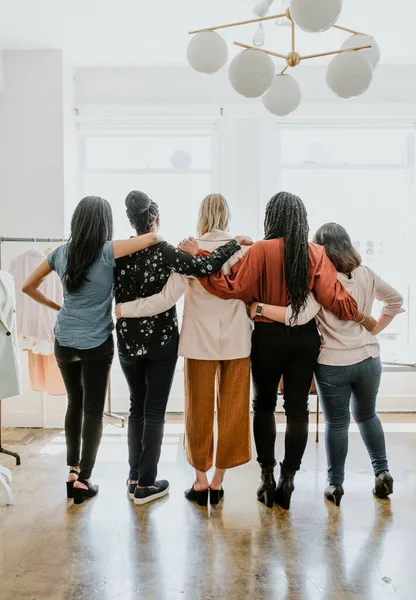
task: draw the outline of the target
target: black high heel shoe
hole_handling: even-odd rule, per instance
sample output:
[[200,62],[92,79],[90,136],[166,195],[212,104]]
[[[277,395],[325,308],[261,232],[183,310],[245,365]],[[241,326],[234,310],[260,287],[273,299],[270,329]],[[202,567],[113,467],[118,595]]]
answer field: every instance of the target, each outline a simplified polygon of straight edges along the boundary
[[275,495],[274,499],[276,503],[286,510],[289,510],[290,507],[291,497],[294,490],[294,474],[284,474],[282,466],[281,464],[281,472],[276,489]]
[[382,498],[386,498],[393,493],[393,486],[394,482],[393,478],[389,472],[386,471],[379,474],[375,479],[375,486],[373,490],[374,497]]
[[[75,481],[67,481],[66,483],[67,493],[67,497],[68,499],[72,499],[74,497],[73,494],[73,488]],[[77,471],[73,469],[72,468],[69,472],[69,474],[76,474],[77,476],[79,475],[79,471]]]
[[257,491],[257,498],[260,502],[264,503],[267,507],[272,508],[273,504],[274,496],[276,488],[276,482],[274,476],[274,467],[262,466],[261,480],[261,484]]
[[87,486],[87,489],[81,488],[73,488],[73,492],[74,504],[82,504],[86,498],[90,498],[96,496],[99,490],[99,485],[91,485],[89,482],[77,479],[79,482]]
[[344,490],[342,485],[335,485],[329,484],[325,490],[324,495],[326,499],[332,502],[338,507],[340,506],[341,501],[344,494]]
[[223,497],[224,495],[224,491],[222,487],[220,490],[212,489],[211,487],[209,491],[210,503],[212,505],[218,505],[220,501]]
[[192,487],[184,492],[185,498],[191,501],[196,501],[199,506],[207,506],[208,503],[209,489],[198,491],[195,490],[193,485]]

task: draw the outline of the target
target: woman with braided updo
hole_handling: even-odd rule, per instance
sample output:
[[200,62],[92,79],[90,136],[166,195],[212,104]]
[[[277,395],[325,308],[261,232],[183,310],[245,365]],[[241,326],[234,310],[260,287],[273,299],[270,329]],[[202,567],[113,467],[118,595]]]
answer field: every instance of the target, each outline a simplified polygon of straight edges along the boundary
[[[130,410],[128,436],[130,473],[128,483],[129,496],[139,505],[168,494],[169,484],[164,480],[156,481],[157,469],[162,443],[166,407],[176,367],[179,335],[175,304],[153,316],[137,318],[134,301],[160,293],[172,272],[190,276],[201,276],[216,272],[239,249],[245,238],[231,239],[207,256],[196,256],[199,250],[197,242],[191,238],[189,242],[189,255],[163,241],[148,251],[138,252],[116,262],[116,314],[118,318],[117,331],[120,360],[130,391]],[[127,217],[138,234],[159,230],[160,221],[158,207],[147,195],[139,191],[132,191],[126,198]]]
[[[266,208],[264,225],[265,239],[254,244],[233,268],[230,275],[220,273],[200,280],[205,289],[223,299],[238,298],[249,304],[258,301],[252,343],[251,359],[254,388],[254,433],[258,460],[262,469],[262,481],[257,493],[258,499],[271,508],[274,501],[288,510],[294,486],[294,475],[299,469],[306,445],[308,433],[308,397],[314,370],[320,347],[320,339],[314,319],[305,325],[290,328],[281,323],[271,321],[262,315],[263,304],[290,305],[295,319],[306,302],[309,291],[313,291],[319,303],[343,320],[355,320],[370,329],[375,326],[375,320],[359,312],[357,304],[338,280],[336,269],[327,256],[324,247],[307,242],[309,230],[305,206],[298,197],[286,192],[280,192],[271,198]],[[285,455],[281,465],[281,474],[277,486],[274,478],[276,425],[275,412],[279,382],[284,377],[284,409],[286,414]]]

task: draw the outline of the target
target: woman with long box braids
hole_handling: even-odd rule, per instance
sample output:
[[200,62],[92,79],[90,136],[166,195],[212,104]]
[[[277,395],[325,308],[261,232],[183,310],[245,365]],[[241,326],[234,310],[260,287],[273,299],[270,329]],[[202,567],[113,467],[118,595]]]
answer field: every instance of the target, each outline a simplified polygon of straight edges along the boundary
[[[262,315],[262,304],[290,305],[295,319],[305,304],[309,292],[313,291],[318,302],[342,320],[354,320],[370,330],[375,326],[375,320],[359,311],[356,302],[337,279],[337,272],[322,246],[308,242],[309,229],[306,209],[301,199],[287,192],[280,192],[271,198],[266,208],[264,225],[265,239],[254,244],[233,268],[229,276],[221,272],[200,280],[205,289],[223,299],[238,298],[249,304],[258,300],[252,343],[251,359],[254,390],[254,434],[258,460],[262,470],[261,484],[257,493],[258,499],[270,507],[276,502],[288,510],[294,486],[294,475],[300,468],[308,436],[308,397],[314,370],[320,347],[320,337],[314,320],[302,326],[290,327],[278,322],[272,322]],[[285,453],[277,486],[274,478],[276,429],[275,416],[278,388],[282,375],[284,380],[284,408],[286,416]]]

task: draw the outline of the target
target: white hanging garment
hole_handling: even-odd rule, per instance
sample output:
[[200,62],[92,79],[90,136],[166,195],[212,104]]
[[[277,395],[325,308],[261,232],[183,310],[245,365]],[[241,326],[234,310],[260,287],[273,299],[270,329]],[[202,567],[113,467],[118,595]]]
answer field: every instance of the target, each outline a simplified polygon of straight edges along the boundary
[[13,277],[8,273],[0,270],[0,400],[21,394],[21,371],[16,324],[15,293],[15,289]]
[[[54,353],[54,329],[57,315],[55,311],[36,302],[20,290],[28,277],[45,259],[45,254],[36,248],[14,258],[9,269],[15,280],[16,292],[17,325],[20,347],[25,350],[31,350],[34,354],[49,355]],[[62,285],[58,275],[53,271],[39,289],[57,304],[62,305],[63,301]]]

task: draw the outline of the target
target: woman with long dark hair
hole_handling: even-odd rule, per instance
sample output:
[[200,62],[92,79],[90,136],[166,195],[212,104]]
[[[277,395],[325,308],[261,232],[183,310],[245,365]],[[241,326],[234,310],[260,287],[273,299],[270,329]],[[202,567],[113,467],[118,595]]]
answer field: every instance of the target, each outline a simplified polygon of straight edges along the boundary
[[[348,450],[348,435],[350,420],[350,407],[371,460],[375,478],[374,495],[382,499],[393,493],[393,479],[389,471],[383,427],[375,409],[382,369],[379,345],[375,336],[388,326],[395,316],[402,311],[403,298],[395,289],[385,282],[368,267],[361,264],[361,257],[355,249],[347,232],[340,224],[327,223],[316,231],[314,242],[323,246],[337,271],[339,280],[356,300],[360,309],[370,315],[374,299],[380,300],[385,305],[375,327],[370,333],[354,322],[344,322],[320,305],[311,295],[308,299],[306,307],[300,312],[295,322],[299,325],[305,324],[316,316],[321,334],[321,349],[315,373],[325,420],[325,436],[328,466],[328,485],[325,491],[325,497],[339,506],[344,492],[345,463]],[[268,318],[288,324],[293,320],[292,307],[277,307],[264,305],[263,312]],[[251,307],[252,315],[256,309],[256,304]]]
[[[252,372],[254,387],[254,433],[258,458],[262,471],[262,481],[257,493],[259,500],[271,507],[274,500],[288,510],[294,486],[294,475],[299,469],[308,438],[308,395],[320,346],[320,339],[314,320],[303,326],[291,329],[280,323],[272,322],[263,316],[261,303],[291,305],[295,319],[306,302],[308,293],[312,290],[320,303],[343,320],[354,320],[368,327],[374,326],[375,321],[358,310],[357,304],[338,280],[336,270],[322,247],[315,244],[308,244],[308,226],[306,209],[300,198],[286,192],[280,192],[271,199],[266,208],[264,225],[265,239],[254,244],[232,270],[231,275],[220,273],[200,281],[208,291],[224,299],[239,298],[248,304],[259,301],[256,313],[251,352]],[[285,454],[277,487],[274,479],[276,426],[274,421],[279,381],[284,376],[284,406],[287,422],[285,440]]]
[[[161,291],[173,271],[185,276],[205,275],[219,270],[228,259],[241,248],[239,243],[248,243],[244,238],[238,237],[233,239],[223,240],[207,257],[195,256],[199,250],[198,243],[191,237],[189,255],[163,241],[150,250],[145,250],[117,261],[116,274],[117,326],[120,361],[129,387],[131,400],[128,436],[130,470],[128,484],[129,497],[137,504],[144,504],[168,494],[170,484],[165,480],[157,480],[157,471],[163,437],[165,413],[177,361],[179,335],[175,303],[171,303],[162,311],[150,311],[153,316],[138,319],[136,299],[151,296]],[[141,191],[132,191],[126,198],[127,217],[138,234],[159,229],[160,221],[158,205]],[[216,489],[217,502],[220,495],[220,489]],[[208,495],[207,485],[204,494]]]
[[[55,330],[55,355],[67,390],[68,402],[65,423],[67,450],[67,461],[70,471],[67,482],[68,497],[73,497],[76,504],[82,503],[85,497],[96,496],[99,486],[93,486],[90,480],[102,434],[102,419],[109,374],[114,352],[112,332],[113,328],[112,311],[115,259],[146,248],[157,243],[160,238],[153,232],[127,240],[113,241],[113,220],[110,204],[100,197],[86,197],[79,203],[74,212],[71,224],[71,235],[69,241],[52,252],[26,281],[22,290],[36,301],[58,312]],[[57,272],[63,284],[64,300],[62,308],[42,293],[41,285],[53,269]]]

